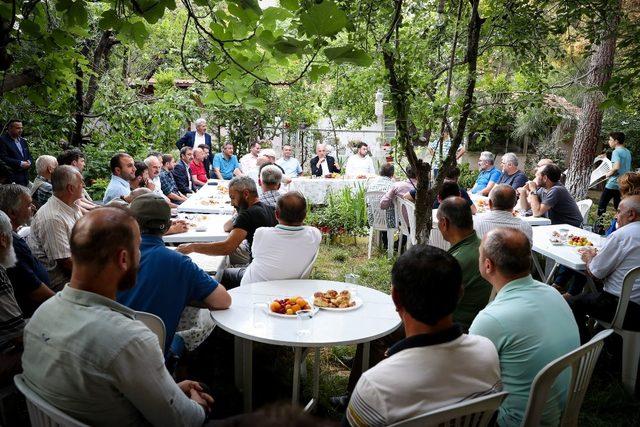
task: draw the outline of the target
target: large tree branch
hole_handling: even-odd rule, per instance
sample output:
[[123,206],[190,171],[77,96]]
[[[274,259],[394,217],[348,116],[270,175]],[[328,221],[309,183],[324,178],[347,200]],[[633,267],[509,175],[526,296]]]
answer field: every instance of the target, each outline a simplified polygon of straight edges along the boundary
[[2,77],[0,77],[0,95],[11,91],[24,86],[31,85],[37,83],[41,81],[41,77],[33,71],[29,70],[19,74],[9,74],[3,73]]

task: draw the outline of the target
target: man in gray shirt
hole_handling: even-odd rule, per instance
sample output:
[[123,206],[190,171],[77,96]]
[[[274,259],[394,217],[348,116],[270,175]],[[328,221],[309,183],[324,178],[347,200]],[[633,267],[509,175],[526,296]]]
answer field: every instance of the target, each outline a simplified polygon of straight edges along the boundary
[[47,301],[37,310],[24,330],[23,379],[41,397],[62,411],[84,423],[96,426],[152,425],[171,426],[201,426],[213,401],[198,382],[186,381],[176,384],[164,366],[164,360],[157,336],[141,322],[136,320],[136,312],[114,301],[117,291],[131,288],[135,285],[140,259],[140,232],[135,219],[125,210],[113,207],[105,207],[91,211],[77,222],[73,229],[70,241],[73,270],[70,282],[62,291]]

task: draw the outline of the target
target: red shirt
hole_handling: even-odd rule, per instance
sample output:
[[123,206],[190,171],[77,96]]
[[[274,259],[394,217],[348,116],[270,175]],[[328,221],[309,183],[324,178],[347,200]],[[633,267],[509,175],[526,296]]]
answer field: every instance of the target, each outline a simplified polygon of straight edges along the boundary
[[206,170],[204,165],[204,161],[198,164],[195,161],[195,160],[190,163],[189,167],[191,175],[196,175],[197,180],[201,182],[206,183],[208,179],[206,175]]

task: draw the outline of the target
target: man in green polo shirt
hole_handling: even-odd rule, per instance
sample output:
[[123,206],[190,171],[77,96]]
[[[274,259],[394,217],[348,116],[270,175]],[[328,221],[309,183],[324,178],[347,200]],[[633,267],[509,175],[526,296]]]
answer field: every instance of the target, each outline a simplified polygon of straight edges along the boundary
[[[470,328],[469,334],[484,336],[493,342],[499,354],[501,375],[504,388],[509,394],[500,407],[497,422],[501,426],[518,426],[522,424],[533,380],[543,367],[553,360],[570,352],[580,345],[578,328],[569,306],[562,296],[552,287],[532,279],[530,272],[532,262],[530,241],[522,231],[514,228],[496,228],[484,235],[480,248],[479,270],[481,274],[497,291],[496,298],[477,315]],[[543,413],[541,425],[550,426],[559,425],[561,414],[565,404],[571,373],[567,370],[561,374],[551,387]]]
[[476,316],[487,304],[493,287],[480,275],[478,264],[480,240],[473,228],[473,222],[471,210],[466,200],[460,197],[449,197],[440,204],[437,214],[438,227],[444,239],[452,245],[448,251],[458,262],[462,269],[462,275],[463,293],[456,309],[453,314],[454,321],[458,323],[467,331]]

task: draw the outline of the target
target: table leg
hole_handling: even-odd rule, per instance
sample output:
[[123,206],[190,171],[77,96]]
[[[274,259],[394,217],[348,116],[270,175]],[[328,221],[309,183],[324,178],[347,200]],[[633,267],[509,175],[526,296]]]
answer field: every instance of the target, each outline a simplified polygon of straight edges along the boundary
[[242,339],[243,365],[243,390],[244,410],[246,414],[252,411],[252,341],[244,339]]
[[296,406],[299,404],[300,382],[300,368],[302,357],[302,349],[299,347],[294,347],[294,356],[295,354],[294,361],[293,380],[292,401],[292,405]]
[[363,343],[363,351],[362,368],[362,372],[364,372],[369,368],[370,348],[370,342],[365,342],[367,343]]
[[542,268],[537,257],[537,253],[533,252],[532,253],[532,258],[534,266],[542,281],[543,280],[544,280],[546,276],[543,269]]
[[546,277],[545,282],[547,284],[551,284],[552,279],[553,280],[555,273],[557,270],[559,266],[559,264],[558,263],[554,261],[554,264],[548,276]]
[[243,380],[243,364],[242,343],[242,339],[236,336],[234,338],[234,375],[235,385],[238,390],[242,392]]
[[316,346],[315,350],[314,361],[314,365],[313,370],[314,368],[313,379],[313,398],[314,406],[319,400],[319,385],[320,363],[320,348]]

